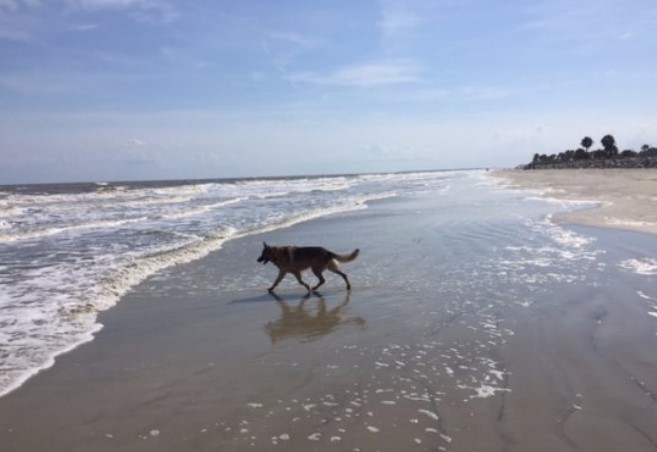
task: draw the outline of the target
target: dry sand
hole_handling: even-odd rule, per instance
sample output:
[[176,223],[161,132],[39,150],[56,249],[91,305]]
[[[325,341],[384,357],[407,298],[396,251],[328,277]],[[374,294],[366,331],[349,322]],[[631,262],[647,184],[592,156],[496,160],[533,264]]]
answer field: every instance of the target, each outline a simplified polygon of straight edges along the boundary
[[560,170],[510,170],[494,171],[493,174],[510,182],[511,185],[541,191],[543,196],[571,200],[588,200],[600,203],[599,207],[592,209],[586,209],[559,215],[557,219],[565,222],[600,227],[605,227],[657,234],[657,169],[564,169]]

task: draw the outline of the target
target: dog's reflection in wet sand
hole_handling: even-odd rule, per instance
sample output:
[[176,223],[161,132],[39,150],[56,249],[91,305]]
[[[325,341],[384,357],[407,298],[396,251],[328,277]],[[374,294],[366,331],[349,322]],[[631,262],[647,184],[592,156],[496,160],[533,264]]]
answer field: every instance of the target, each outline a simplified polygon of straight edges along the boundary
[[350,324],[364,326],[366,322],[362,317],[343,317],[344,311],[349,302],[349,292],[345,297],[343,302],[328,310],[326,300],[320,295],[316,293],[314,298],[310,293],[301,298],[297,306],[290,306],[287,301],[272,292],[272,294],[281,309],[281,316],[278,320],[267,323],[264,328],[270,337],[272,344],[285,339],[298,338],[309,340],[313,340],[330,333],[339,326]]

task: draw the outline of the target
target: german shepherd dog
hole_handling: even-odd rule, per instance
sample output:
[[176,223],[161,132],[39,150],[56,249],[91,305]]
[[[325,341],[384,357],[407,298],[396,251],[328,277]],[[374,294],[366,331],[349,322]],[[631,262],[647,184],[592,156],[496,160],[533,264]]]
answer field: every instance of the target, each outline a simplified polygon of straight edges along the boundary
[[[272,292],[281,281],[287,273],[292,273],[296,277],[297,281],[309,291],[316,291],[325,281],[322,274],[326,269],[341,276],[346,283],[347,290],[351,289],[350,283],[346,274],[340,271],[338,262],[346,263],[355,260],[359,253],[359,249],[356,249],[348,255],[338,255],[322,247],[318,247],[270,246],[263,242],[264,247],[262,252],[257,261],[265,264],[271,261],[278,267],[279,273],[273,284],[267,291]],[[319,280],[318,284],[312,288],[301,279],[301,272],[310,268]]]

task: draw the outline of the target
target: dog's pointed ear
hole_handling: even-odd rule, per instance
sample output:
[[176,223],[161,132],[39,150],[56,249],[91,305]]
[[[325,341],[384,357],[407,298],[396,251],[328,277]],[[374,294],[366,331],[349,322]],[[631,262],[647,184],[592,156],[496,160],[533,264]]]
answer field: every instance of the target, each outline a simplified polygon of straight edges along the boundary
[[268,248],[270,247],[266,244],[267,243],[263,241],[263,244],[264,248]]

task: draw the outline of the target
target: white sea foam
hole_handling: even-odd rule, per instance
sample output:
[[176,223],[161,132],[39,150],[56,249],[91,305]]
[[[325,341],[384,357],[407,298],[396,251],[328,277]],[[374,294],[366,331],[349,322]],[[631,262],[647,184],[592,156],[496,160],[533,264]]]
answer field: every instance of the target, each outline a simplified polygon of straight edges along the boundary
[[0,234],[0,242],[5,242],[36,239],[38,238],[76,231],[80,231],[94,229],[101,229],[116,228],[116,227],[146,220],[146,217],[142,217],[138,218],[131,218],[122,220],[108,221],[92,221],[84,224],[67,226],[68,227],[54,227],[14,233],[4,234]]
[[586,247],[596,240],[592,237],[588,237],[570,230],[568,230],[552,222],[552,215],[547,215],[545,219],[537,224],[542,228],[544,232],[548,234],[557,244],[567,247],[575,249]]
[[10,206],[8,206],[0,204],[0,218],[8,218],[20,215],[23,211],[23,210],[16,207]]
[[440,436],[445,442],[450,443],[452,442],[452,438],[449,436],[441,433]]
[[434,412],[426,409],[420,409],[417,411],[431,418],[432,419],[437,420],[439,419],[438,415]]
[[244,201],[247,197],[237,197],[239,198],[230,199],[214,203],[202,205],[191,209],[173,213],[167,214],[163,214],[160,218],[167,219],[177,219],[203,214],[216,209],[238,203]]
[[653,258],[644,258],[640,259],[628,259],[623,261],[618,264],[620,267],[640,275],[645,275],[649,276],[653,275],[657,275],[657,259]]
[[657,298],[655,297],[650,296],[641,291],[637,291],[637,293],[641,298],[652,301],[656,301],[657,303]]
[[633,227],[637,227],[641,228],[646,227],[653,227],[657,226],[657,223],[652,222],[640,221],[635,221],[610,217],[605,217],[605,223],[609,225],[620,226]]
[[457,385],[461,389],[466,389],[471,390],[476,393],[468,397],[472,399],[475,398],[486,398],[494,396],[499,392],[510,392],[510,389],[506,388],[497,387],[485,384],[482,384],[479,386]]
[[[30,269],[13,271],[11,279],[20,278],[17,284],[0,284],[0,354],[0,396],[10,392],[38,371],[52,366],[56,356],[92,339],[102,326],[96,320],[98,313],[114,305],[129,289],[160,270],[199,259],[218,249],[229,239],[285,227],[327,215],[363,209],[368,201],[394,196],[394,192],[385,191],[351,195],[343,195],[315,206],[311,203],[291,211],[262,210],[262,218],[252,216],[258,213],[243,209],[236,211],[236,215],[223,211],[223,219],[235,218],[235,227],[226,226],[214,232],[204,232],[184,228],[185,223],[171,224],[173,230],[158,232],[156,223],[144,218],[113,221],[98,221],[69,227],[64,230],[53,228],[46,231],[33,230],[31,239],[36,240],[63,236],[47,246],[61,244],[61,250],[35,259]],[[248,198],[241,197],[207,204],[197,210],[201,225],[212,226],[216,220],[209,214]],[[133,236],[142,243],[147,237],[152,244],[141,248],[121,243],[123,239],[117,235],[119,225],[126,228],[122,234],[128,239]],[[88,240],[88,256],[79,255],[85,242],[80,234],[94,228],[96,235]],[[21,248],[9,249],[19,257]],[[8,279],[0,274],[0,283]],[[4,246],[13,246],[11,241],[6,241]],[[103,240],[98,234],[104,234],[107,238]],[[199,192],[208,193],[207,187]],[[66,250],[71,247],[73,254]]]
[[572,210],[574,208],[592,208],[603,204],[602,202],[589,200],[584,200],[564,199],[552,197],[549,196],[550,194],[562,191],[546,189],[547,190],[536,190],[540,196],[530,196],[526,198],[527,200],[540,201],[556,205],[568,210]]

